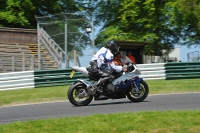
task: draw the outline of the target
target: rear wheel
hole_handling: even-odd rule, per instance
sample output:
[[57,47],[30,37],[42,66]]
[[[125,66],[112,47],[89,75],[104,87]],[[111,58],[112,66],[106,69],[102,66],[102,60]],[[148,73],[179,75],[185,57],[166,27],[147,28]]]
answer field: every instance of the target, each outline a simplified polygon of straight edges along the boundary
[[128,91],[127,90],[127,95],[128,99],[134,102],[141,102],[142,101],[147,97],[149,92],[149,88],[146,82],[142,80],[141,82],[140,80],[140,91],[138,92],[136,92],[136,89],[134,85],[131,85]]
[[69,89],[68,92],[68,98],[71,103],[76,106],[85,106],[87,105],[92,101],[93,97],[93,96],[88,94],[87,92],[87,88],[86,85],[81,82],[77,82],[73,84],[72,84]]

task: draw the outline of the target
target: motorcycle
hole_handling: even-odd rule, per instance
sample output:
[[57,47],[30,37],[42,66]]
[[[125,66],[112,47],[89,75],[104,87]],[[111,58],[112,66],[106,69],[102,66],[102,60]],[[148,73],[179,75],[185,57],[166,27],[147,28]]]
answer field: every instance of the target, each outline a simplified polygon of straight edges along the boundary
[[[87,67],[76,67],[78,66],[71,67],[72,71],[70,77],[72,78],[75,72],[75,71],[80,72],[84,75],[84,76],[89,78],[89,80],[81,79],[79,79],[70,86],[68,90],[68,98],[71,103],[72,104],[76,106],[85,106],[89,104],[93,99],[94,97],[94,100],[102,100],[113,99],[128,98],[130,101],[135,102],[141,102],[147,97],[149,92],[149,88],[146,82],[141,78],[138,77],[141,73],[136,64],[130,62],[126,64],[127,66],[127,72],[116,73],[115,76],[116,78],[111,83],[105,84],[98,86],[98,90],[96,90],[92,89],[94,84],[100,80],[100,79],[94,76],[89,74],[87,69],[85,68]],[[99,97],[102,92],[104,96],[106,96],[107,97],[103,99],[99,98]]]

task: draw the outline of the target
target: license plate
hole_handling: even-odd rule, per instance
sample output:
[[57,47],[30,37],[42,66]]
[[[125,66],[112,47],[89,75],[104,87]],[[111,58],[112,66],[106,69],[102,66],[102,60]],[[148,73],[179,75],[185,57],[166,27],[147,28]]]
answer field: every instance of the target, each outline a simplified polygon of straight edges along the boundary
[[71,75],[70,73],[69,77],[72,78],[75,72],[75,70],[72,70]]

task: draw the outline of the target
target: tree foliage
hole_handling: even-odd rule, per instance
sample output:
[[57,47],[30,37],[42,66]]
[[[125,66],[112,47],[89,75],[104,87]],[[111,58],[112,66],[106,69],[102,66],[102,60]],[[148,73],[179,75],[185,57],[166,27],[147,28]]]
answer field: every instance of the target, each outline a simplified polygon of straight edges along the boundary
[[174,10],[173,13],[173,19],[175,20],[176,24],[177,27],[181,28],[182,32],[181,30],[183,40],[183,44],[186,45],[190,46],[193,45],[198,45],[200,42],[200,1],[198,0],[177,0],[177,1],[173,3]]
[[122,40],[129,40],[146,41],[152,44],[147,46],[147,47],[146,54],[161,55],[161,49],[167,49],[169,50],[173,48],[175,44],[180,43],[184,39],[184,43],[188,45],[190,44],[199,43],[200,39],[199,30],[200,32],[200,9],[199,0],[176,0],[178,1],[170,0],[109,0],[105,1],[97,2],[96,9],[99,9],[95,12],[100,15],[97,16],[97,20],[105,23],[100,33],[99,33],[96,41],[99,43],[112,38]]
[[199,0],[129,0],[59,0],[53,0],[49,1],[45,0],[0,0],[1,4],[0,5],[0,27],[36,28],[36,20],[34,15],[41,16],[58,13],[65,12],[74,12],[80,10],[85,10],[89,9],[92,13],[95,18],[95,24],[98,25],[104,24],[96,39],[96,44],[99,44],[101,47],[108,39],[129,40],[146,41],[152,44],[147,46],[146,54],[161,55],[161,49],[172,49],[175,44],[182,42],[188,46],[200,43],[200,4]]
[[[65,21],[64,17],[62,18],[59,17],[63,15],[58,15],[56,14],[69,13],[73,13],[78,11],[83,10],[81,6],[81,2],[77,0],[0,0],[0,27],[21,28],[32,28],[36,29],[37,27],[37,21],[35,17],[36,16],[41,17],[40,21],[42,21],[47,24],[45,25],[40,24],[40,25],[56,42],[64,51],[65,44],[64,39]],[[81,18],[79,22],[74,22],[68,23],[68,31],[71,32],[75,32],[78,34],[67,34],[68,40],[67,44],[68,50],[67,48],[68,53],[70,53],[74,47],[75,43],[80,39],[81,34],[80,30],[85,29],[87,24],[82,21],[81,22]],[[83,51],[88,44],[87,41],[88,41],[88,37],[89,36],[86,35],[82,36],[82,43],[84,44],[75,44],[77,45],[76,49],[79,56],[83,56]],[[77,15],[77,17],[81,17],[79,16]],[[44,17],[44,19],[41,18]],[[55,34],[60,34],[58,35]]]
[[[150,42],[151,44],[146,52],[147,54],[161,55],[161,49],[169,49],[173,48],[173,44],[177,43],[179,41],[180,33],[177,27],[173,27],[172,23],[169,21],[170,17],[170,13],[173,7],[169,4],[169,0],[119,0],[111,2],[113,3],[107,6],[110,8],[99,8],[99,10],[107,10],[106,15],[98,17],[101,21],[107,20],[107,21],[97,39],[100,43],[105,33],[108,36],[114,36],[111,34],[119,34],[113,38],[118,39],[144,41]],[[109,35],[109,30],[116,31]]]
[[27,28],[36,28],[36,20],[34,16],[36,15],[40,16],[57,13],[71,11],[77,11],[78,9],[75,2],[72,0],[49,0],[51,1],[43,0],[0,0],[0,19],[1,23],[0,26],[3,27],[8,27]]

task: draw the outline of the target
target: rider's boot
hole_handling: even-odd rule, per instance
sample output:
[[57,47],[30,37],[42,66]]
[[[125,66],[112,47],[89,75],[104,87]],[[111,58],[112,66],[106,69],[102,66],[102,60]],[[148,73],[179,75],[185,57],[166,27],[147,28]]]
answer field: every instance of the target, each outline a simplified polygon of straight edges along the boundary
[[88,93],[95,96],[95,94],[96,96],[99,91],[99,88],[97,83],[93,84],[92,85],[88,87]]
[[100,93],[100,95],[98,96],[94,96],[94,100],[107,100],[109,98],[106,96],[102,94],[104,93]]
[[97,83],[96,85],[95,83],[97,93],[99,94],[95,96],[94,95],[94,100],[107,100],[108,98],[108,97],[103,95],[103,89],[101,89],[102,86],[101,85]]
[[94,100],[107,100],[108,98],[109,97],[105,96],[103,94],[101,95],[97,98],[98,97],[94,97]]

